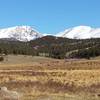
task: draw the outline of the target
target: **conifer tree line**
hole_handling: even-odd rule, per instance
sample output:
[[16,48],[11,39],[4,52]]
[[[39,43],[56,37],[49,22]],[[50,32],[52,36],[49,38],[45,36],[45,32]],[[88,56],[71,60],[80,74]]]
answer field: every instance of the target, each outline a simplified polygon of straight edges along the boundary
[[83,58],[90,59],[91,57],[95,57],[100,55],[100,40],[99,38],[93,39],[82,39],[84,40],[76,39],[70,39],[58,37],[50,36],[44,36],[46,37],[38,38],[38,39],[27,42],[12,41],[6,40],[0,40],[0,54],[3,55],[13,54],[16,55],[24,55],[41,56],[45,56],[53,58],[61,59],[68,58]]

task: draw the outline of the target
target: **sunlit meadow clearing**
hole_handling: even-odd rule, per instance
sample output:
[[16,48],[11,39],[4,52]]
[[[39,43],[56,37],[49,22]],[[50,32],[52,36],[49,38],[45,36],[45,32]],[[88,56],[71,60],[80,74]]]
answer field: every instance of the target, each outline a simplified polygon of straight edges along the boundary
[[[99,58],[94,59],[90,60],[83,60],[85,59],[80,60],[74,59],[76,60],[60,60],[42,57],[22,56],[20,55],[16,56],[10,55],[8,56],[7,56],[5,61],[0,63],[0,86],[6,86],[9,90],[13,90],[18,92],[20,95],[20,99],[23,100],[49,100],[47,99],[54,100],[99,100],[100,86],[100,62]],[[20,61],[19,59],[20,57]]]

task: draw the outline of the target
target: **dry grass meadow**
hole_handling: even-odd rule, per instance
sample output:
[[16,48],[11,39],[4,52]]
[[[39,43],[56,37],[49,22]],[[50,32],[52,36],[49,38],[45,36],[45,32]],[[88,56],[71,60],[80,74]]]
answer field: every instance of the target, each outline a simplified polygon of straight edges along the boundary
[[[100,58],[97,58],[89,60],[81,59],[83,60],[78,59],[72,60],[60,60],[42,57],[23,56],[19,55],[15,56],[11,55],[7,55],[9,56],[6,56],[4,61],[0,63],[0,87],[5,86],[10,90],[12,90],[17,91],[20,95],[20,100],[100,100]],[[0,100],[2,100],[1,98],[0,96]]]

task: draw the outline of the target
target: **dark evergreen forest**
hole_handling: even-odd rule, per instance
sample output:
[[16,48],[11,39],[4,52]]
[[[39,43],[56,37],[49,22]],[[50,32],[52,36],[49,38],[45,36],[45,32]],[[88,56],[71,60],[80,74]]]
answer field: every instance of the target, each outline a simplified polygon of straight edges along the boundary
[[83,58],[90,59],[91,57],[95,57],[100,55],[100,40],[99,38],[91,39],[71,39],[58,37],[50,36],[44,36],[46,37],[39,38],[35,40],[33,40],[29,42],[22,42],[11,40],[7,39],[9,40],[1,39],[0,42],[0,54],[3,55],[13,54],[16,55],[20,54],[23,55],[42,56],[45,56],[59,59],[68,58]]

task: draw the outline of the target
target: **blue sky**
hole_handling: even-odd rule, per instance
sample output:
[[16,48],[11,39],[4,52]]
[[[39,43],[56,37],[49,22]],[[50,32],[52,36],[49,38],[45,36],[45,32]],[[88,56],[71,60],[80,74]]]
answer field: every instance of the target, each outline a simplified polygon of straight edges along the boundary
[[20,25],[30,25],[32,26],[40,32],[43,33],[48,33],[53,34],[64,30],[67,28],[68,28],[81,25],[88,25],[94,27],[100,27],[100,0],[0,0],[0,28],[4,28],[9,27]]

